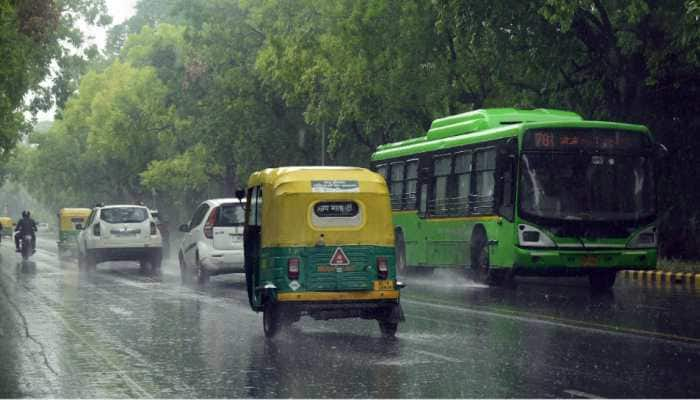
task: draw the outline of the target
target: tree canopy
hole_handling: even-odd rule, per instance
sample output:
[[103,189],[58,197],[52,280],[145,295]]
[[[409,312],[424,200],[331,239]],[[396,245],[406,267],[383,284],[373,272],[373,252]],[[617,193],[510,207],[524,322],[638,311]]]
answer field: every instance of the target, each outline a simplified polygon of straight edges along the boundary
[[[171,213],[180,217],[197,199],[231,194],[254,169],[283,165],[328,163],[366,166],[377,145],[423,134],[433,119],[482,107],[546,107],[573,110],[589,118],[646,124],[671,151],[661,184],[662,233],[683,239],[665,242],[664,250],[688,256],[700,256],[697,224],[678,223],[699,217],[692,206],[700,200],[700,192],[676,189],[691,187],[700,162],[698,147],[700,56],[700,4],[695,0],[555,0],[487,2],[452,0],[197,0],[139,1],[134,17],[112,28],[105,53],[83,74],[79,86],[61,85],[60,118],[47,133],[32,136],[38,146],[17,153],[29,166],[16,174],[28,182],[41,182],[33,194],[55,207],[96,201],[147,200],[154,190]],[[0,67],[26,75],[24,87],[32,87],[48,64],[25,51],[19,62]],[[45,36],[39,31],[17,29],[19,8],[5,0],[0,28],[31,41]],[[17,121],[11,120],[19,100],[1,98],[0,115],[6,115],[7,132],[18,133]],[[324,134],[326,155],[320,156]]]

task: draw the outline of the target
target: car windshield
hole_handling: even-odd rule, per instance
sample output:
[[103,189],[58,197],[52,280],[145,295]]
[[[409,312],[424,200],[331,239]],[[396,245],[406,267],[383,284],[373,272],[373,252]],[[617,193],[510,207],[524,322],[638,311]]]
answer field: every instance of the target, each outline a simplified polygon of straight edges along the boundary
[[583,153],[539,153],[523,153],[521,166],[519,200],[520,210],[523,215],[554,219],[575,220],[636,220],[648,217],[655,213],[654,187],[651,162],[647,157],[630,155],[594,155]]
[[238,226],[242,226],[244,221],[245,213],[243,206],[239,204],[224,204],[219,207],[218,219],[216,225],[217,226],[229,227]]
[[136,223],[145,221],[148,217],[148,214],[145,208],[139,207],[121,207],[117,208],[112,208],[102,209],[100,215],[100,219],[106,222],[114,224],[115,223]]

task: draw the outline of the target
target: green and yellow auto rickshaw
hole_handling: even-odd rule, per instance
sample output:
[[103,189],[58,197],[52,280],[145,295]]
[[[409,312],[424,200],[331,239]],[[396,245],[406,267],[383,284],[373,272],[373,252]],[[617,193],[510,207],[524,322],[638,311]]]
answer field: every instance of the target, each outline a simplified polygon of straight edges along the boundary
[[91,212],[90,208],[61,208],[58,213],[58,238],[57,245],[59,258],[67,258],[77,256],[77,237],[79,232],[76,228],[77,224],[84,226],[87,219]]
[[400,289],[403,285],[396,281],[394,238],[389,193],[383,177],[366,169],[349,167],[286,167],[259,171],[250,176],[246,191],[237,191],[237,197],[247,197],[246,219],[244,233],[245,267],[248,296],[252,309],[263,313],[264,334],[268,337],[273,337],[281,325],[290,324],[305,314],[316,319],[357,318],[377,320],[383,337],[393,337],[403,316],[400,304]]
[[7,236],[11,237],[13,236],[14,226],[15,225],[11,217],[0,217],[0,224],[2,227],[0,234],[3,236]]

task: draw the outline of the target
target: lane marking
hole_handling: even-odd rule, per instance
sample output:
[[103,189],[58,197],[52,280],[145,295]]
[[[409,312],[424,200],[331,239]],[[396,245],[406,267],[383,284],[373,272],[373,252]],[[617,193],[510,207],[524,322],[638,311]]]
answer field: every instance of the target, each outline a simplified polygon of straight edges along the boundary
[[445,361],[457,363],[461,363],[465,361],[456,358],[445,356],[440,354],[427,351],[423,350],[414,349],[413,352],[425,355]]
[[589,399],[604,399],[604,397],[592,394],[577,390],[571,389],[567,390],[562,391],[572,396]]
[[572,329],[580,329],[600,333],[604,333],[612,335],[631,336],[639,336],[643,337],[669,341],[679,345],[679,342],[687,345],[700,346],[700,338],[696,338],[658,332],[648,331],[639,329],[614,326],[591,322],[561,318],[538,314],[523,312],[507,312],[509,313],[480,310],[439,303],[429,303],[424,301],[402,298],[401,303],[414,304],[429,307],[454,311],[489,317],[497,317],[531,323],[536,323],[562,327]]

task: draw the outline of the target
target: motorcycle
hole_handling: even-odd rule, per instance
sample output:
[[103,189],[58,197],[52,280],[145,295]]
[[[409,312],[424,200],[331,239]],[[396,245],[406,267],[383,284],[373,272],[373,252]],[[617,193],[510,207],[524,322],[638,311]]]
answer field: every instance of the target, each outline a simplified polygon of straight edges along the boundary
[[30,234],[26,234],[20,237],[20,251],[23,260],[27,260],[31,256],[33,252],[32,247],[32,237]]

